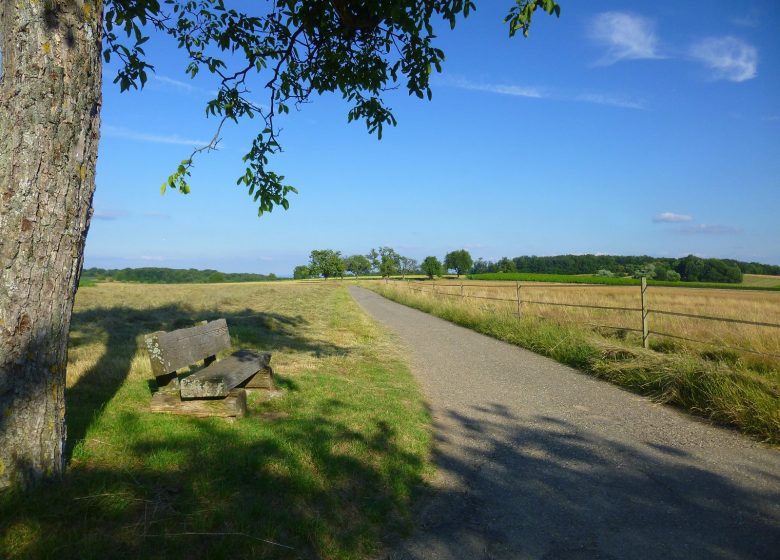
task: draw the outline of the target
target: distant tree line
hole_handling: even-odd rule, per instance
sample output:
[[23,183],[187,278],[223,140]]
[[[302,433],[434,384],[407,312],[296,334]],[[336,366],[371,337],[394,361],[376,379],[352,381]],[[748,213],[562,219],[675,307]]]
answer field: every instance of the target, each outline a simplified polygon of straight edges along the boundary
[[458,275],[468,273],[473,265],[472,256],[465,250],[453,251],[444,256],[443,262],[434,256],[427,256],[421,265],[415,259],[401,255],[392,248],[384,246],[372,249],[365,255],[358,254],[345,256],[339,251],[328,249],[311,250],[308,264],[296,266],[293,272],[294,279],[343,277],[347,274],[354,276],[378,275],[384,277],[399,275],[425,274],[432,278],[441,275],[447,270],[452,270]]
[[543,257],[533,256],[520,256],[513,259],[503,258],[495,262],[478,259],[471,272],[475,274],[487,272],[516,272],[562,274],[596,274],[608,276],[644,276],[658,280],[701,282],[740,283],[744,274],[761,274],[780,275],[780,266],[726,259],[706,259],[691,255],[680,259],[639,256],[589,255],[564,255]]
[[250,273],[226,273],[210,269],[201,270],[195,269],[180,269],[148,267],[144,268],[107,269],[99,268],[85,268],[82,274],[82,278],[87,279],[158,284],[169,283],[173,284],[184,283],[211,283],[234,282],[251,282],[275,280],[278,278],[272,273],[267,275]]
[[451,271],[458,275],[487,273],[514,272],[576,275],[582,274],[621,277],[630,276],[666,281],[741,283],[744,273],[780,275],[780,266],[726,259],[707,259],[691,255],[679,259],[642,256],[591,255],[523,256],[512,258],[504,257],[496,261],[491,261],[480,258],[474,261],[468,251],[464,249],[448,252],[441,261],[436,256],[427,256],[420,265],[415,259],[403,256],[390,247],[379,247],[364,255],[342,256],[341,252],[332,250],[316,250],[311,252],[309,263],[295,268],[294,278],[334,277],[376,275],[387,277],[395,275],[424,274],[431,278]]

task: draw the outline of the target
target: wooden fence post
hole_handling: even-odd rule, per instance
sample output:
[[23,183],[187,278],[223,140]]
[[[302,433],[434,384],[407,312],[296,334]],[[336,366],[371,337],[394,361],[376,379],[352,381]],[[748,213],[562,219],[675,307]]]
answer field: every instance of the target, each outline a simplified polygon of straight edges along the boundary
[[460,285],[461,298],[464,299],[464,286],[462,281]]
[[518,318],[520,317],[521,313],[521,307],[520,290],[520,286],[519,281],[516,281],[516,290],[517,310],[517,314]]
[[642,322],[642,342],[645,349],[649,348],[649,332],[648,317],[649,313],[647,305],[647,299],[646,295],[647,287],[647,278],[643,276],[641,279],[641,300]]

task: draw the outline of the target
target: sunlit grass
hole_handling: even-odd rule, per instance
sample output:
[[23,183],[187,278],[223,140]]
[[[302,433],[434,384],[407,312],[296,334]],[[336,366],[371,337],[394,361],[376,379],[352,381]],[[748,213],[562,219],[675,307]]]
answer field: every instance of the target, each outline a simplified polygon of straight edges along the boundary
[[[127,285],[112,283],[81,289],[77,297],[69,353],[67,402],[70,460],[65,478],[22,496],[6,495],[0,498],[0,558],[252,558],[283,557],[362,558],[375,552],[383,535],[408,528],[411,495],[426,473],[430,440],[427,413],[406,364],[389,335],[364,315],[341,286],[285,283],[198,285]],[[226,317],[235,347],[271,351],[282,397],[266,401],[260,394],[249,395],[249,417],[233,421],[148,413],[151,372],[141,341],[144,333],[178,328],[218,317]]]

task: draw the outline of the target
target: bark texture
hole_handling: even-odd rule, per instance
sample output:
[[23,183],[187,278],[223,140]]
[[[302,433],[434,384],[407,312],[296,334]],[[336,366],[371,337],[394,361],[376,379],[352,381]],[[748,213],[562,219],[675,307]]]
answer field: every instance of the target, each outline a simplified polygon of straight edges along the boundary
[[99,131],[99,114],[101,99],[101,50],[102,0],[0,0],[0,48],[2,52],[0,93],[0,487],[26,486],[44,477],[61,475],[64,465],[64,448],[66,435],[64,394],[68,334],[74,298],[82,266],[84,244],[90,220]]

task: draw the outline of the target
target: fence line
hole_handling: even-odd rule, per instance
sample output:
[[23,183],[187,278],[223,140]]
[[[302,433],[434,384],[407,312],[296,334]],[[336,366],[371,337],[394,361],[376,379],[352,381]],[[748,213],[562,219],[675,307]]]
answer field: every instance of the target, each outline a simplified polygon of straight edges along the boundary
[[[650,314],[673,316],[773,328],[780,328],[780,324],[732,318],[685,313],[650,308],[647,304],[647,280],[643,277],[640,286],[640,297],[641,307],[625,307],[566,303],[521,299],[521,289],[538,288],[620,287],[636,287],[632,286],[620,286],[585,284],[555,284],[541,285],[537,283],[532,285],[516,282],[514,286],[508,285],[486,286],[482,284],[432,284],[431,289],[424,286],[412,286],[412,280],[392,280],[393,285],[399,283],[409,290],[424,293],[431,293],[438,296],[487,300],[516,303],[517,309],[514,315],[521,317],[521,304],[542,305],[641,313],[641,329],[623,326],[605,325],[597,323],[580,321],[571,321],[596,327],[637,332],[641,333],[643,347],[648,348],[650,335],[673,338],[695,343],[721,347],[726,349],[754,354],[780,359],[780,355],[772,353],[759,351],[748,348],[731,346],[720,343],[699,340],[663,332],[650,330]],[[501,298],[464,293],[464,287],[495,288],[515,289],[515,298]],[[460,288],[460,294],[444,291],[437,291],[436,287],[453,287]]]
[[650,312],[658,314],[684,317],[724,322],[744,324],[767,327],[780,328],[780,324],[752,321],[730,318],[699,315],[661,310],[649,309]]

